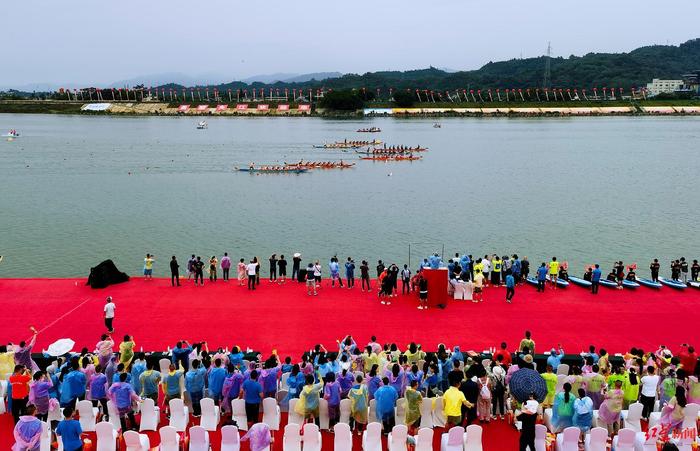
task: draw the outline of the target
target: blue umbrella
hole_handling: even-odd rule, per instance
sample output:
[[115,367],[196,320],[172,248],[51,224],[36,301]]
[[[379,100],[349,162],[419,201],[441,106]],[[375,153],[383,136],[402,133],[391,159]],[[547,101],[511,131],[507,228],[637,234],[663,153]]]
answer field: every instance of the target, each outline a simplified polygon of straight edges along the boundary
[[547,387],[545,381],[537,371],[526,368],[522,368],[515,372],[510,379],[509,387],[511,393],[518,401],[523,402],[527,401],[533,392],[538,402],[542,402],[545,398],[547,394]]

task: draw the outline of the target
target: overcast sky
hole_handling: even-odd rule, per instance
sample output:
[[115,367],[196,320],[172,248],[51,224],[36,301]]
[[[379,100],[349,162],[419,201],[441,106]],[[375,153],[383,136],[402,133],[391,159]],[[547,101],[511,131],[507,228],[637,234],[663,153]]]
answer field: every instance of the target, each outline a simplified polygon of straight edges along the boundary
[[456,69],[476,69],[488,61],[542,55],[551,40],[554,55],[626,51],[648,44],[677,44],[700,35],[696,22],[700,14],[699,0],[679,0],[652,4],[629,0],[557,0],[372,0],[264,0],[131,0],[109,1],[79,0],[3,0],[4,18],[0,27],[0,52],[3,56],[0,87],[43,82],[99,86],[136,76],[167,72],[180,72],[192,75],[207,73],[233,80],[259,74],[334,71],[360,73],[379,70],[404,70],[432,66]]

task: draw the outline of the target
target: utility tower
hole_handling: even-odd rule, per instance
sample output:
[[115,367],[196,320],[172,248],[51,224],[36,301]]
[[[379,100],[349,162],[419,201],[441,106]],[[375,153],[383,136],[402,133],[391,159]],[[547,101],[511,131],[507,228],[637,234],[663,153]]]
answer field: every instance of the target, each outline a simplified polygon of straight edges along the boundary
[[545,59],[545,69],[543,83],[543,88],[548,90],[551,86],[551,42],[548,42],[547,52]]

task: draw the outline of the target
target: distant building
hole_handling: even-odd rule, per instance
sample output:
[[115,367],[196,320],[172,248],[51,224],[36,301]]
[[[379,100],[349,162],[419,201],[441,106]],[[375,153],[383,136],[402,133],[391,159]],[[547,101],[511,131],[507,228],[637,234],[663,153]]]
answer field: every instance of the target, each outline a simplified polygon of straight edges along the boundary
[[677,91],[682,90],[684,86],[683,80],[673,80],[653,79],[652,82],[647,84],[647,95],[652,97],[658,95],[662,93],[673,93]]
[[689,91],[696,95],[700,95],[700,70],[696,70],[686,74],[682,75],[683,79],[684,87]]

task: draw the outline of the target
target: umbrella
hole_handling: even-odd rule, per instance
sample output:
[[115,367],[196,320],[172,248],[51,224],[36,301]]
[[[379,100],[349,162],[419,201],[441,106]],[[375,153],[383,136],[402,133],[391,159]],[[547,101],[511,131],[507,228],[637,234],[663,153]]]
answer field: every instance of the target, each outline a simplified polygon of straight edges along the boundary
[[535,399],[540,402],[544,400],[547,394],[547,387],[545,381],[537,371],[527,368],[521,368],[512,375],[509,385],[511,393],[518,401],[523,402],[528,400],[531,393],[535,393]]
[[50,345],[46,351],[48,355],[56,357],[64,355],[72,350],[75,343],[72,339],[64,338],[58,340]]

